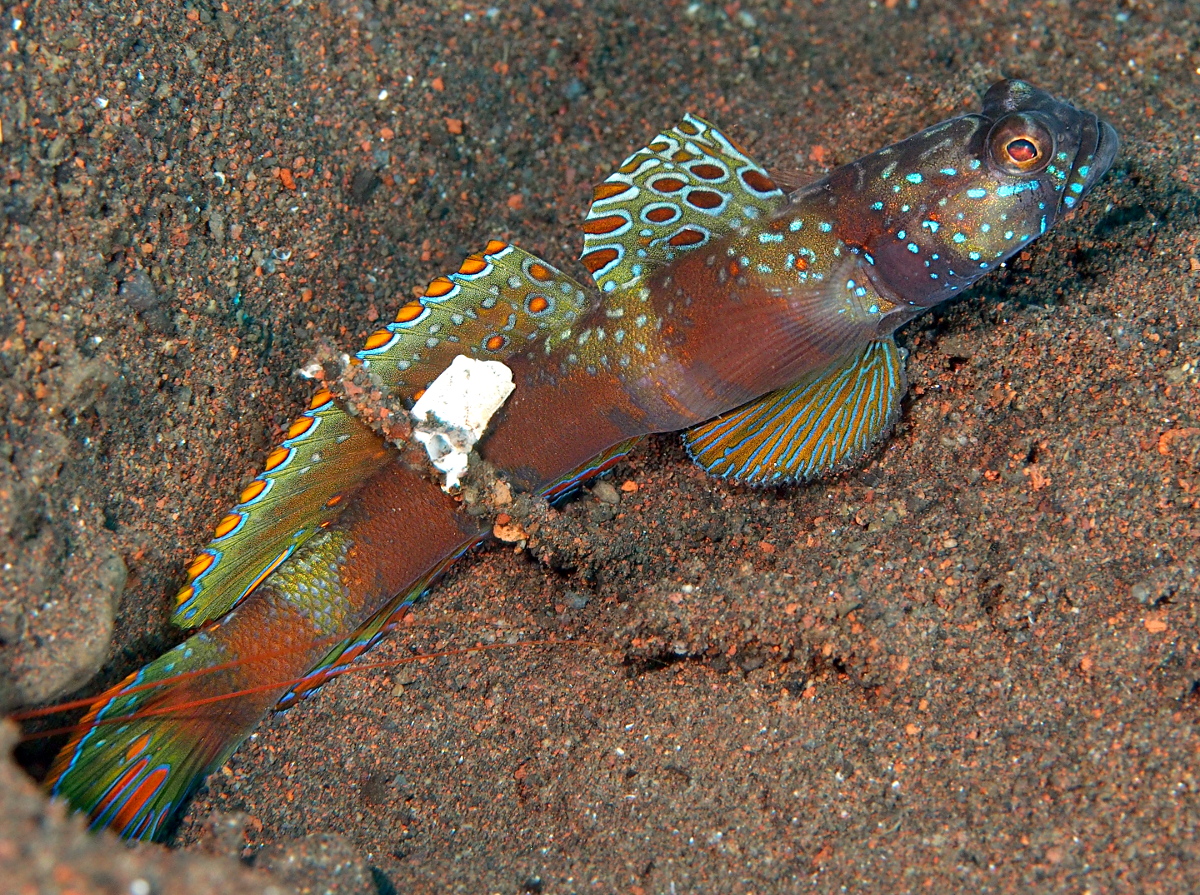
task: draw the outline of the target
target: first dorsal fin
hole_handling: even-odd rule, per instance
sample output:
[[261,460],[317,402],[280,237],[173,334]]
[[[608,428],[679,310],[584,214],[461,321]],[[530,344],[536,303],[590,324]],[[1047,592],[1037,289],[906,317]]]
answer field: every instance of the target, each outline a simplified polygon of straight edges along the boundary
[[739,230],[769,216],[785,202],[784,194],[767,173],[710,123],[688,113],[677,126],[658,135],[649,145],[627,158],[618,170],[595,188],[593,201],[584,223],[584,247],[581,259],[602,292],[629,287],[683,252],[704,245],[713,238]]
[[[221,616],[233,608],[306,541],[337,518],[353,492],[393,455],[382,438],[336,404],[327,389],[315,394],[310,408],[292,424],[283,443],[267,457],[266,468],[242,493],[239,503],[219,522],[211,542],[188,565],[188,581],[177,595],[176,624],[191,628]],[[355,359],[379,378],[381,388],[409,403],[460,354],[482,359],[504,360],[551,335],[561,337],[593,300],[594,294],[546,262],[508,243],[492,240],[482,252],[467,257],[455,273],[432,280],[422,297],[403,305],[394,322],[372,334]]]
[[890,429],[898,415],[905,388],[903,354],[891,337],[874,341],[786,388],[777,390],[684,434],[684,444],[696,463],[712,474],[758,486],[785,484],[832,472],[857,460]]

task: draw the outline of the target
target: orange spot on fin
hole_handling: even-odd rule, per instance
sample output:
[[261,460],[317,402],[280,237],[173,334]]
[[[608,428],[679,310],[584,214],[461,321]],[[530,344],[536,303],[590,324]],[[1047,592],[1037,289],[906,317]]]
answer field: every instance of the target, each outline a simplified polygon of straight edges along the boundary
[[220,538],[225,536],[235,529],[242,522],[243,516],[237,513],[230,513],[223,518],[216,527],[214,534],[214,538]]
[[265,470],[269,472],[278,467],[286,461],[291,453],[288,448],[280,447],[273,451],[268,457],[265,464]]
[[248,503],[256,498],[265,490],[267,485],[265,481],[259,480],[255,480],[243,490],[239,496],[239,503],[243,504]]
[[298,437],[311,429],[315,422],[314,417],[305,416],[301,416],[294,421],[289,428],[287,434],[287,439],[292,439]]

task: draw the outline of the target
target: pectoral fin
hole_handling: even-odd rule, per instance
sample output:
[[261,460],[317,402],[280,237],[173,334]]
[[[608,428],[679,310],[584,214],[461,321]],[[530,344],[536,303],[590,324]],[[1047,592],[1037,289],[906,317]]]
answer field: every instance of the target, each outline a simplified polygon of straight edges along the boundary
[[685,433],[684,444],[695,462],[711,474],[754,485],[766,486],[804,480],[837,470],[857,460],[890,429],[899,414],[901,400],[906,389],[903,354],[891,338],[869,342],[859,350],[787,387],[767,395]]

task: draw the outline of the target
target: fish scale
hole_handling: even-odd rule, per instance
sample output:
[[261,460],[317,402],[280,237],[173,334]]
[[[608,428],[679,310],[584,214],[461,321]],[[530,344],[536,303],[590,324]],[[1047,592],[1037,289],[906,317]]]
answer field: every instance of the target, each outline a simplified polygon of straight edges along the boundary
[[[1116,158],[1117,138],[1109,124],[1021,81],[1002,81],[985,93],[981,110],[940,124],[840,168],[789,195],[715,126],[691,114],[633,154],[597,189],[583,228],[583,262],[598,288],[590,290],[531,254],[497,240],[428,287],[371,336],[355,358],[387,395],[408,405],[459,355],[506,363],[516,388],[475,450],[511,485],[554,500],[613,463],[647,434],[683,429],[688,453],[703,469],[734,481],[767,486],[823,475],[860,460],[894,425],[905,389],[904,354],[892,336],[899,325],[958,293],[1027,245],[1090,190]],[[205,775],[220,765],[273,706],[289,705],[344,669],[375,643],[456,558],[486,537],[487,527],[438,486],[431,474],[347,413],[321,389],[189,568],[175,621],[205,628],[96,699],[77,732],[57,757],[46,785],[99,826],[109,826],[126,838],[161,839]]]

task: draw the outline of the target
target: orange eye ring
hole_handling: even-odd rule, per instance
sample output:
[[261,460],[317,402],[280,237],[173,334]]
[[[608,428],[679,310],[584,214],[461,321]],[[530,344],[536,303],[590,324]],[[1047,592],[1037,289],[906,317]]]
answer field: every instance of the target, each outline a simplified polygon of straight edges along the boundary
[[1055,154],[1055,141],[1052,131],[1036,117],[1029,113],[1015,113],[1005,116],[995,122],[988,136],[988,150],[992,164],[1007,174],[1021,176],[1036,174],[1045,169]]

